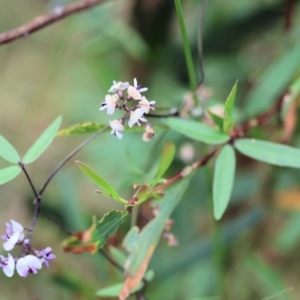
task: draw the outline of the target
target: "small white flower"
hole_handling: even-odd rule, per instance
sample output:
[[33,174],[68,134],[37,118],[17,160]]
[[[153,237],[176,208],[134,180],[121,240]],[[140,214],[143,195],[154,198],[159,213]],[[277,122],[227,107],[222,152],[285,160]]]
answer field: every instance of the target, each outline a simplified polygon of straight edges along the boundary
[[118,139],[122,139],[123,135],[119,132],[124,130],[124,125],[118,120],[113,120],[115,121],[110,121],[110,126],[112,130],[111,133],[111,135],[114,135],[118,137]]
[[144,113],[148,114],[150,110],[154,110],[154,103],[155,105],[156,101],[148,101],[145,96],[143,96],[141,101],[139,102],[139,106],[142,110],[143,108]]
[[139,91],[141,93],[145,92],[149,89],[147,87],[143,88],[142,89],[141,85],[138,85],[137,80],[138,79],[134,78],[134,85],[135,89]]
[[7,277],[12,277],[14,273],[15,265],[15,261],[11,254],[9,253],[8,252],[8,256],[6,259],[2,254],[0,257],[2,262],[0,264],[0,268],[2,268],[4,273]]
[[128,82],[124,82],[118,81],[120,82],[113,81],[113,86],[112,84],[111,88],[107,91],[111,93],[115,93],[119,90],[122,90],[123,91],[128,88],[129,84]]
[[145,131],[142,138],[143,140],[143,141],[147,142],[151,140],[151,138],[156,136],[156,134],[154,130],[153,129],[150,124],[147,124],[146,127]]
[[33,255],[28,255],[19,259],[16,264],[16,269],[18,273],[21,277],[27,277],[28,273],[32,273],[37,274],[37,269],[41,269],[42,265],[42,264],[41,260],[37,257]]
[[134,111],[131,111],[130,114],[130,118],[128,122],[129,127],[131,127],[136,123],[137,123],[139,127],[141,125],[140,122],[147,122],[147,121],[144,117],[143,119],[144,110],[142,108],[138,108]]
[[142,97],[141,93],[146,91],[149,89],[147,88],[141,88],[140,84],[139,86],[135,77],[134,82],[134,86],[132,86],[130,85],[127,90],[128,95],[134,99],[135,100],[141,100],[142,98]]
[[114,112],[116,105],[117,101],[119,100],[119,96],[116,94],[111,95],[107,94],[105,97],[105,102],[102,102],[99,111],[107,109],[107,113],[108,115],[112,115]]
[[2,236],[2,239],[5,240],[3,247],[6,251],[9,251],[13,249],[16,243],[17,244],[18,242],[22,242],[24,238],[24,232],[23,234],[24,229],[22,225],[17,222],[13,220],[11,220],[10,223],[6,223],[6,235]]
[[134,100],[138,100],[142,99],[142,97],[141,93],[132,86],[129,86],[127,91],[128,95],[134,99]]

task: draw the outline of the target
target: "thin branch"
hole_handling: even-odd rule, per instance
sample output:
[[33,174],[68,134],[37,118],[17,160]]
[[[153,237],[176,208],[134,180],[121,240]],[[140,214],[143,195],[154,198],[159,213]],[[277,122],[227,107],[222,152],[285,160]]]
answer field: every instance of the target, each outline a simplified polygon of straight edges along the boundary
[[284,92],[275,103],[269,110],[262,114],[248,121],[241,125],[236,126],[233,131],[231,135],[231,140],[242,137],[244,136],[246,132],[259,125],[263,125],[266,123],[275,115],[281,110],[284,101],[284,97],[286,94],[286,92]]
[[84,147],[91,141],[101,134],[102,133],[110,127],[108,126],[105,127],[91,136],[86,140],[82,143],[69,154],[53,171],[45,182],[43,186],[39,192],[39,196],[41,196],[50,182],[53,178],[64,165],[75,155]]
[[21,162],[19,162],[19,165],[22,170],[24,173],[30,185],[35,197],[36,200],[37,198],[38,200],[39,196],[37,192],[29,175],[27,172],[26,168],[25,170],[25,165]]
[[64,6],[58,6],[48,13],[39,16],[25,24],[21,26],[4,33],[0,34],[0,45],[2,45],[13,41],[19,38],[26,37],[30,34],[44,28],[45,27],[63,19],[68,16],[72,14],[80,12],[86,10],[102,3],[105,0],[83,0]]
[[106,250],[100,249],[99,248],[99,253],[103,255],[102,256],[106,259],[115,267],[120,271],[123,273],[124,272],[124,268],[112,258],[111,258],[109,254],[104,251]]

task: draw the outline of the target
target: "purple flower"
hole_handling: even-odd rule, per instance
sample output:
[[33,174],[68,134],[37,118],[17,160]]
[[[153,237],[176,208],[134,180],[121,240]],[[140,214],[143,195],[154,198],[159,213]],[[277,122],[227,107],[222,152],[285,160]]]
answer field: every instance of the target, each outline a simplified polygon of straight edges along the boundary
[[47,247],[41,251],[35,251],[35,254],[40,258],[41,262],[41,263],[45,265],[45,267],[49,268],[49,261],[54,259],[57,257],[52,253],[52,249],[51,247]]
[[21,277],[27,277],[28,273],[32,273],[37,274],[37,269],[41,269],[42,265],[42,264],[41,260],[37,257],[33,255],[26,255],[18,260],[16,264],[16,269],[18,273]]
[[24,232],[23,234],[24,229],[22,225],[17,222],[11,219],[9,224],[7,221],[6,226],[6,235],[3,235],[1,238],[6,242],[3,244],[3,248],[7,251],[8,251],[12,250],[17,243],[22,241],[24,238]]
[[7,258],[2,255],[0,255],[1,260],[2,262],[0,264],[0,268],[2,268],[4,273],[7,277],[12,277],[14,273],[15,265],[15,261],[11,254],[9,252]]

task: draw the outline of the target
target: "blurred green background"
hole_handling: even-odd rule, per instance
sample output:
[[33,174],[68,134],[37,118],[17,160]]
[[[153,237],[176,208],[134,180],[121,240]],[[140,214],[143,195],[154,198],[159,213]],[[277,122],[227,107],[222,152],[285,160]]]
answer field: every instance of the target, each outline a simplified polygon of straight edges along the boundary
[[[98,110],[113,80],[132,81],[136,77],[141,84],[148,87],[147,99],[156,100],[157,113],[171,107],[180,107],[189,92],[189,85],[180,33],[173,0],[114,0],[63,20],[25,38],[0,47],[0,132],[23,154],[47,126],[59,115],[63,115],[63,128],[82,121],[108,122],[109,117]],[[213,162],[197,172],[188,191],[173,215],[175,222],[172,231],[179,240],[179,247],[168,247],[166,241],[162,240],[150,264],[156,275],[145,293],[151,299],[246,299],[263,299],[289,289],[273,299],[299,299],[300,257],[300,205],[299,170],[274,167],[239,156],[237,172],[230,206],[221,222],[216,223],[212,218],[211,205],[211,182],[213,171]],[[289,59],[291,49],[300,48],[300,1],[252,0],[210,0],[207,6],[203,32],[204,66],[206,77],[204,84],[210,99],[203,99],[203,106],[223,104],[234,82],[239,78],[236,115],[237,120],[244,120],[254,112],[263,112],[259,104],[265,99],[261,93],[250,106],[247,101],[252,90],[260,84],[265,72],[284,59],[282,73],[277,72],[270,84],[264,87],[267,92],[277,86],[288,87],[300,74],[300,60]],[[44,269],[36,276],[8,278],[1,274],[0,287],[1,299],[96,299],[95,290],[122,281],[122,276],[99,255],[72,255],[63,252],[59,243],[67,236],[41,216],[33,240],[34,246],[39,249],[51,245],[57,257],[48,271]],[[178,154],[169,176],[185,165],[183,151],[192,148],[192,161],[206,154],[209,148],[172,132],[159,132],[156,138],[149,143],[142,143],[142,133],[125,133],[121,142],[107,133],[103,134],[75,157],[89,164],[113,185],[124,197],[132,195],[131,183],[144,180],[142,176],[158,158],[165,140],[171,140],[176,143]],[[121,207],[94,193],[96,187],[76,167],[72,159],[52,181],[43,197],[42,210],[70,230],[86,229],[93,214],[100,218],[108,210]],[[33,211],[33,195],[23,174],[13,181],[1,186],[0,219],[4,233],[6,221],[12,219],[29,226]],[[31,0],[24,2],[0,0],[0,33],[10,30],[55,7],[73,2],[64,0],[43,1]],[[58,163],[83,140],[82,136],[57,138],[47,151],[27,169],[38,189]],[[197,33],[202,1],[184,0],[183,6],[198,79],[200,72],[197,51]],[[279,142],[284,134],[282,128],[284,122],[275,117],[270,124],[255,130],[248,135]],[[295,146],[300,146],[300,130],[295,113],[296,126],[288,141]],[[111,243],[118,246],[129,227],[129,223],[124,225]],[[285,64],[294,64],[296,70],[290,77],[286,76]],[[0,168],[7,166],[4,160],[0,160]],[[149,207],[145,206],[144,213],[149,214]]]

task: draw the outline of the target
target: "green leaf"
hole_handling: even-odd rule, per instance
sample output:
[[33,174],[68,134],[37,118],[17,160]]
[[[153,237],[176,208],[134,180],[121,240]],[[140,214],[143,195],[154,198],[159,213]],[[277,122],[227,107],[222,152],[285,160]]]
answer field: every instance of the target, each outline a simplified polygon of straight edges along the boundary
[[186,27],[184,14],[182,9],[181,0],[175,0],[175,6],[179,23],[181,32],[182,40],[185,56],[185,57],[189,79],[191,91],[194,93],[196,91],[197,87],[195,72],[192,54],[189,40]]
[[121,292],[124,299],[128,296],[132,289],[137,287],[147,269],[149,262],[160,239],[166,222],[182,197],[190,182],[190,178],[186,178],[181,181],[176,183],[167,191],[160,203],[158,215],[145,226],[137,237],[136,230],[130,231],[130,238],[128,238],[126,243],[132,251],[130,254],[126,263],[126,268],[125,273],[127,276]]
[[229,133],[232,127],[233,123],[232,116],[235,99],[237,90],[237,82],[239,81],[236,81],[225,103],[224,111],[224,115],[223,128],[224,132]]
[[[96,293],[97,296],[108,297],[117,297],[119,294],[122,288],[123,283],[118,283],[102,289],[98,290]],[[145,278],[149,283],[153,278],[154,272],[151,270],[150,270],[145,274]],[[142,282],[140,282],[137,288],[136,288],[131,291],[131,295],[132,294],[142,289],[144,285],[144,283]]]
[[11,167],[4,168],[0,170],[0,185],[12,180],[13,179],[21,172],[21,168],[18,166],[9,166]]
[[235,170],[236,162],[234,150],[231,145],[225,145],[222,149],[220,153],[217,158],[215,167],[213,183],[213,195],[214,211],[214,215],[215,219],[220,220],[226,209],[228,205],[233,187]]
[[63,241],[63,247],[64,251],[69,252],[76,254],[86,252],[95,253],[105,245],[109,236],[114,235],[119,227],[127,216],[128,212],[127,210],[121,211],[117,211],[113,210],[104,215],[98,222],[95,217],[93,217],[92,224],[88,230],[84,232],[80,231],[70,236],[70,237]]
[[16,163],[17,164],[21,159],[16,149],[1,135],[0,136],[0,156],[1,156],[6,160],[12,163]]
[[246,113],[248,117],[252,117],[262,112],[267,110],[278,98],[287,86],[293,77],[299,69],[300,59],[300,43],[297,43],[295,47],[288,52],[281,58],[276,58],[274,63],[266,70],[258,80],[259,84],[251,90],[245,102],[247,104],[246,109]]
[[[66,136],[89,134],[97,132],[109,126],[106,124],[104,124],[92,122],[83,122],[74,125],[68,128],[59,130],[56,135],[57,136],[61,137]],[[127,133],[128,132],[142,132],[145,130],[144,127],[133,126],[132,128],[126,128]],[[165,130],[166,128],[167,127],[163,126],[156,125],[152,127],[156,130]]]
[[23,158],[23,163],[28,164],[36,160],[49,146],[52,142],[55,137],[58,130],[60,126],[62,121],[62,117],[60,115],[55,121],[51,123],[35,142],[30,148],[27,152]]
[[160,164],[159,169],[154,181],[153,186],[157,184],[157,183],[161,178],[169,167],[172,162],[174,158],[176,149],[174,144],[170,142],[166,142],[164,146],[162,157]]
[[219,116],[215,114],[211,111],[208,109],[207,108],[207,112],[213,121],[219,128],[222,132],[223,130],[223,118],[222,118]]
[[300,168],[300,150],[289,146],[253,139],[239,139],[235,141],[234,145],[236,149],[245,155],[254,159],[274,165],[287,167]]
[[57,132],[56,136],[60,136],[60,137],[64,136],[68,136],[85,134],[98,132],[100,130],[106,127],[107,127],[107,125],[93,122],[82,122],[65,129],[62,129]]
[[179,118],[167,118],[162,121],[172,129],[192,139],[203,142],[209,144],[221,144],[227,142],[230,138],[228,135],[218,131],[202,123],[196,121]]
[[127,201],[119,196],[118,194],[110,184],[98,174],[91,168],[87,165],[79,161],[76,161],[76,163],[82,171],[96,183],[102,190],[101,190],[105,196],[112,198],[117,201],[123,204],[128,204],[128,201]]

